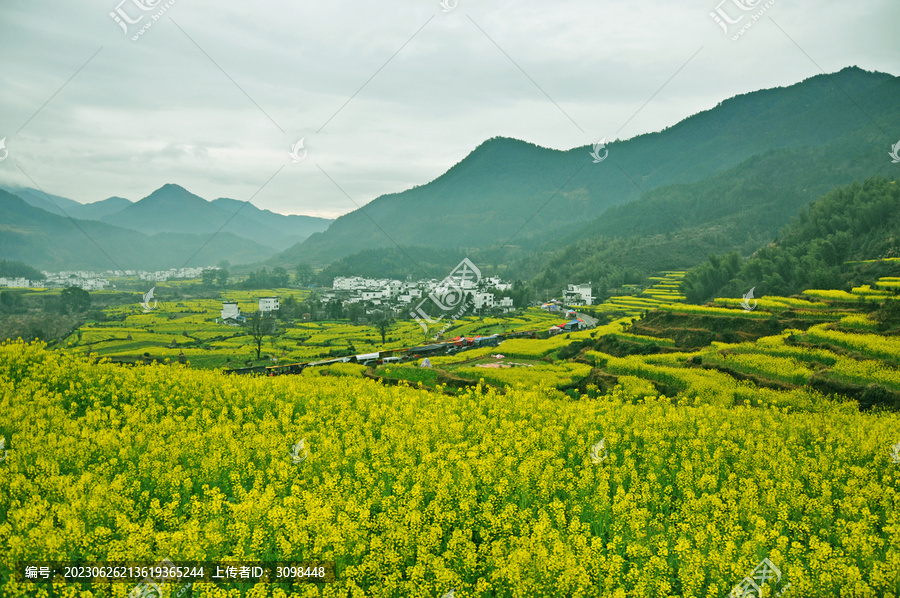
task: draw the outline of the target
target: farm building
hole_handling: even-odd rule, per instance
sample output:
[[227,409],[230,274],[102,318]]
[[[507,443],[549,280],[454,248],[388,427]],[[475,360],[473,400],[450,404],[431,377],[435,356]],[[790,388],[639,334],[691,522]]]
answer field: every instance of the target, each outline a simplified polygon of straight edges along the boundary
[[221,317],[223,321],[230,318],[236,318],[241,315],[239,307],[237,302],[222,302]]

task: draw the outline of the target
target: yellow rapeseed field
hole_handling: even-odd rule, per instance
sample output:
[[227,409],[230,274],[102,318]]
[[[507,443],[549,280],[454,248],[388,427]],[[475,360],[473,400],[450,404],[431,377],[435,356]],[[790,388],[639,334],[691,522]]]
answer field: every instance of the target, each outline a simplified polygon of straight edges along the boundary
[[[789,413],[777,408],[735,406],[698,393],[690,406],[628,393],[649,390],[630,378],[610,396],[572,400],[536,382],[499,391],[478,386],[456,396],[401,386],[386,386],[355,376],[236,377],[175,365],[123,366],[87,363],[80,355],[47,351],[41,344],[0,344],[0,428],[7,436],[8,458],[0,464],[0,596],[124,597],[132,588],[124,584],[77,587],[26,585],[10,577],[12,564],[26,560],[334,560],[338,579],[334,584],[220,589],[204,583],[193,586],[192,596],[440,597],[455,587],[455,597],[723,597],[767,556],[791,583],[786,598],[900,596],[900,467],[889,458],[890,446],[900,440],[900,415],[859,412],[854,405],[818,401],[814,409]],[[302,438],[309,457],[295,465],[288,452]],[[608,454],[597,464],[590,451],[602,440]],[[631,360],[619,360],[616,367],[640,376]]]

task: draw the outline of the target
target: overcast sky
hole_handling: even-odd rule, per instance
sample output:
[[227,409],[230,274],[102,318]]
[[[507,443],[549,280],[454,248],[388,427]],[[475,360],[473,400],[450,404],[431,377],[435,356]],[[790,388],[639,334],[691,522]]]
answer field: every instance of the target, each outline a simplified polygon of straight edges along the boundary
[[[4,0],[0,9],[0,133],[10,154],[0,164],[0,183],[32,186],[85,203],[117,195],[136,201],[167,183],[177,183],[206,199],[230,196],[276,212],[336,217],[381,195],[423,184],[442,174],[489,137],[510,136],[551,148],[564,149],[656,131],[740,93],[786,85],[849,65],[900,75],[900,3],[896,0],[659,0],[631,1],[443,0],[327,1],[86,0],[81,2]],[[710,15],[718,6],[720,16],[741,21],[724,30]],[[305,151],[295,163],[288,152],[303,137]],[[736,39],[741,27],[762,11],[762,16]],[[134,40],[141,28],[163,10],[155,22]]]

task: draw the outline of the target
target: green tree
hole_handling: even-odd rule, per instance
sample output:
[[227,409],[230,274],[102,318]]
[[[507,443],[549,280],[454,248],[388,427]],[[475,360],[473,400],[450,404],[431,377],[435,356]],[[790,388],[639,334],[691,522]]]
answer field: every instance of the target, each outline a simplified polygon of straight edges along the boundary
[[279,309],[276,316],[280,319],[285,320],[297,317],[297,311],[300,305],[294,296],[290,295],[280,301]]
[[308,285],[312,281],[314,273],[312,267],[302,262],[295,267],[295,280],[297,285],[303,287]]
[[220,268],[216,273],[216,279],[219,286],[224,288],[227,284],[229,274],[228,270],[224,268]]
[[326,306],[326,316],[330,319],[341,319],[343,312],[343,307],[340,301],[336,299],[331,299]]
[[71,286],[61,291],[59,299],[59,311],[63,314],[71,314],[82,313],[88,310],[91,304],[91,298],[89,293],[79,287]]
[[272,272],[270,286],[277,287],[286,287],[289,283],[290,278],[288,273],[286,269],[282,267],[275,267]]
[[0,312],[9,313],[20,313],[25,311],[25,309],[22,294],[17,292],[6,290],[8,291],[0,291]]
[[364,306],[360,303],[351,303],[347,311],[349,312],[348,316],[352,324],[357,324],[360,318],[365,316],[366,311]]
[[202,279],[202,285],[209,287],[213,286],[217,275],[216,270],[212,269],[204,269],[201,275]]

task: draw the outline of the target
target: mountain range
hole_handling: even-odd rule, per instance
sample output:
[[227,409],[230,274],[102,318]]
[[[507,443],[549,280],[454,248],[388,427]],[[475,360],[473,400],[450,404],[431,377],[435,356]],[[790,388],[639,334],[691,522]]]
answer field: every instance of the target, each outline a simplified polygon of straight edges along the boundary
[[4,256],[47,269],[87,268],[92,269],[119,268],[110,262],[123,262],[120,269],[149,269],[178,267],[198,251],[190,265],[212,265],[224,259],[239,263],[263,260],[319,231],[325,230],[331,221],[326,219],[296,215],[283,215],[260,209],[250,203],[226,198],[207,201],[177,185],[167,184],[136,203],[119,196],[88,204],[28,188],[7,187],[0,195],[0,244]]
[[[557,248],[575,232],[577,238],[593,238],[600,234],[621,234],[623,222],[630,231],[643,234],[646,223],[661,231],[671,226],[670,217],[653,205],[678,194],[694,196],[689,185],[700,184],[776,152],[795,152],[795,167],[815,173],[832,186],[802,189],[776,214],[768,214],[765,235],[783,226],[796,209],[832,187],[870,176],[889,175],[893,167],[885,153],[900,134],[900,84],[895,76],[849,67],[835,74],[815,76],[788,87],[763,90],[734,97],[659,132],[607,144],[608,156],[600,163],[593,162],[588,145],[561,152],[510,138],[488,139],[436,180],[408,190],[378,197],[360,209],[340,217],[323,233],[315,234],[272,260],[285,263],[306,262],[321,266],[363,250],[401,246],[474,250],[506,245],[536,248],[549,241]],[[734,216],[734,208],[751,205],[767,185],[766,172],[754,172],[751,191],[736,181],[731,190],[738,196],[725,199],[713,191],[694,201],[693,214],[705,219]],[[834,173],[818,155],[823,152],[848,166]],[[630,202],[643,200],[629,211]]]
[[[135,204],[117,197],[86,205],[25,188],[10,191],[45,215],[56,209],[67,217],[109,226],[110,239],[128,239],[127,230],[141,243],[159,244],[161,234],[169,241],[198,248],[231,235],[236,244],[221,246],[218,259],[289,266],[304,262],[336,275],[379,272],[384,266],[396,276],[420,270],[432,274],[452,267],[463,254],[503,277],[534,280],[549,289],[576,279],[610,286],[662,269],[688,268],[703,262],[709,253],[735,251],[747,255],[772,242],[799,209],[837,187],[876,176],[893,178],[898,168],[886,154],[900,133],[900,77],[849,67],[835,73],[815,76],[788,87],[761,90],[736,96],[661,131],[607,144],[600,162],[593,161],[590,145],[561,151],[503,137],[488,139],[437,179],[402,192],[385,195],[333,221],[302,216],[282,216],[224,197],[210,202],[169,183]],[[52,238],[36,213],[25,216],[21,205],[6,210],[0,223],[0,245],[13,253],[4,255],[40,266],[65,261],[48,247],[33,244],[41,237]],[[19,236],[21,247],[4,239],[25,225],[27,221],[32,236]],[[118,254],[116,243],[106,251]]]

